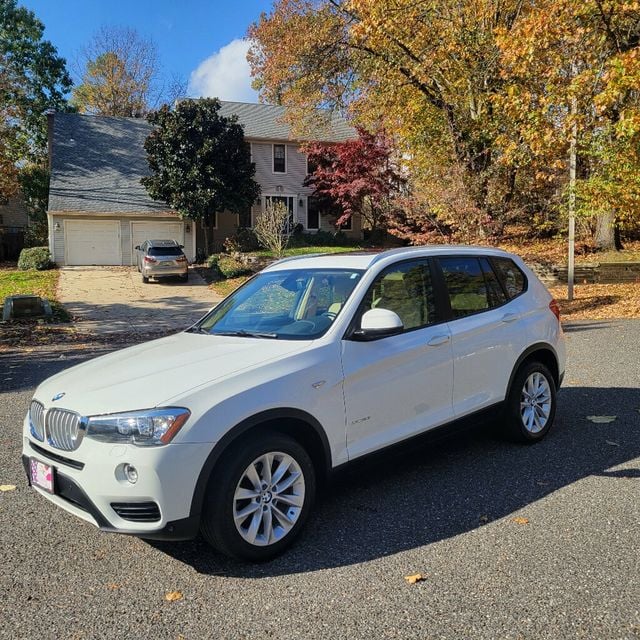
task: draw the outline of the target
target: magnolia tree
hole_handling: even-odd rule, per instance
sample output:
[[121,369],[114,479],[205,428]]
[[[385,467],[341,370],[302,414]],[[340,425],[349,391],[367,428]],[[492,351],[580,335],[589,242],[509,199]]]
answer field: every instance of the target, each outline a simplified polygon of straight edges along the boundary
[[260,244],[273,252],[277,257],[281,257],[288,244],[293,231],[293,227],[290,223],[290,215],[289,210],[285,203],[281,201],[269,202],[262,213],[258,218],[254,227],[254,232]]
[[260,186],[254,181],[255,165],[251,162],[249,145],[245,140],[242,126],[238,124],[236,117],[228,118],[219,114],[220,104],[217,99],[183,100],[172,110],[166,105],[157,111],[149,114],[147,119],[155,127],[144,144],[151,174],[141,180],[151,197],[165,202],[183,217],[193,220],[202,220],[205,224],[207,253],[211,246],[209,234],[215,215],[221,212],[241,213],[247,210],[260,194]]
[[335,212],[336,218],[336,226],[341,226],[356,214],[361,216],[365,227],[374,232],[386,229],[396,209],[397,198],[405,181],[393,162],[394,151],[389,140],[383,133],[372,134],[358,127],[358,137],[338,144],[311,143],[305,147],[309,162],[314,168],[305,181],[305,185],[312,187],[324,210]]

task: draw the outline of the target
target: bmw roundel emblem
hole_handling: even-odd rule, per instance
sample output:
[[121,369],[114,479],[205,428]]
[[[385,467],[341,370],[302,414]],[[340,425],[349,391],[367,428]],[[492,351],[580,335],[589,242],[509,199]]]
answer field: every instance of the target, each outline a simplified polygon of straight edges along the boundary
[[60,399],[65,396],[65,392],[63,392],[56,394],[52,399],[52,401],[56,401]]

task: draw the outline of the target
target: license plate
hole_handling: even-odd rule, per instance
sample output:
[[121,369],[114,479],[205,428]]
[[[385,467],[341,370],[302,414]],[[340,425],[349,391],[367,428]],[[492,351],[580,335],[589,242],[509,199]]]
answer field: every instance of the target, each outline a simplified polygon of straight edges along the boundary
[[163,266],[168,266],[173,265],[173,261],[163,261],[159,263]]
[[30,474],[31,484],[51,493],[54,493],[54,471],[53,467],[42,462],[34,458],[30,458]]

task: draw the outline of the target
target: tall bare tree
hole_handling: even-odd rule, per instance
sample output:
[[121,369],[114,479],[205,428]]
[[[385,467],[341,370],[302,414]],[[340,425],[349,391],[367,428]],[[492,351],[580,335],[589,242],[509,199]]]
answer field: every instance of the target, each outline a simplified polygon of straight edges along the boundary
[[123,27],[111,27],[103,26],[79,55],[78,64],[81,81],[73,90],[72,102],[81,112],[102,115],[140,117],[146,114],[160,102],[162,90],[160,79],[160,65],[157,47],[153,40],[146,38],[134,29]]

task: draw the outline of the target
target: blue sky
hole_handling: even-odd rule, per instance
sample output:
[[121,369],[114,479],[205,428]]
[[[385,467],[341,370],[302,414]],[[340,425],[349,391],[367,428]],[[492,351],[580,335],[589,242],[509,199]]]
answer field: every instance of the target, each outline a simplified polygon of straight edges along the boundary
[[189,95],[214,95],[227,100],[257,101],[257,96],[251,89],[245,57],[247,43],[243,41],[248,25],[271,7],[271,0],[127,0],[18,0],[20,4],[32,10],[45,26],[45,38],[51,41],[68,63],[69,70],[73,72],[78,51],[89,41],[94,32],[104,25],[132,27],[142,34],[153,39],[157,44],[164,73],[168,76],[175,74],[190,81]]

